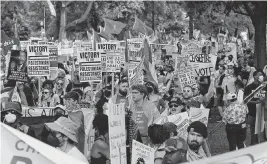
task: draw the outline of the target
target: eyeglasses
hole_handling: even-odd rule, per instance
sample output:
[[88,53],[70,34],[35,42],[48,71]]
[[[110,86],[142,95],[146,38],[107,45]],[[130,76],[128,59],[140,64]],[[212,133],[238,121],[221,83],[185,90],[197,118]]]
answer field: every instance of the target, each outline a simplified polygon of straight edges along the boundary
[[176,107],[180,106],[176,104],[174,105],[169,105],[170,108]]

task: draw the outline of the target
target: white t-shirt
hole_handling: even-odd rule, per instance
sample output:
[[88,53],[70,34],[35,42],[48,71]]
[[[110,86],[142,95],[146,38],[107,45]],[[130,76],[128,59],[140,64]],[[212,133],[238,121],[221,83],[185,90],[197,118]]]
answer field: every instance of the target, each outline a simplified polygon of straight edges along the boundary
[[85,156],[74,146],[67,154],[70,155],[75,158],[80,160],[81,161],[82,161],[89,164],[89,163]]

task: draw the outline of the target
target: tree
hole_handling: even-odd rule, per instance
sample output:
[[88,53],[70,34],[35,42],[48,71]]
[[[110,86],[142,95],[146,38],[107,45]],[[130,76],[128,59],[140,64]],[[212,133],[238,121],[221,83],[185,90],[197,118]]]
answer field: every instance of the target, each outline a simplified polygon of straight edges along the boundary
[[251,19],[253,25],[255,30],[255,35],[254,39],[255,43],[254,50],[254,57],[255,63],[258,68],[263,68],[266,64],[267,59],[266,58],[266,35],[267,11],[267,2],[261,2],[248,1],[244,2],[227,2],[226,7],[226,11],[225,9],[226,14],[228,14],[232,11],[239,14],[247,16]]

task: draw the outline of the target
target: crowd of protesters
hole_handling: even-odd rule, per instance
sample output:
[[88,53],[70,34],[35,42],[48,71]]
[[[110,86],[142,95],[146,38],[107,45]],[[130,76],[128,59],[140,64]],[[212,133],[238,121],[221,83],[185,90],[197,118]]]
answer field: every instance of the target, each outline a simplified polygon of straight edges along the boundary
[[[200,77],[196,79],[198,84],[197,87],[187,86],[181,88],[180,82],[174,71],[173,61],[166,57],[162,57],[162,67],[156,67],[157,71],[158,83],[156,84],[144,78],[144,84],[137,84],[129,87],[129,82],[123,70],[120,75],[113,78],[106,75],[103,79],[102,87],[97,91],[93,85],[88,82],[79,82],[79,77],[76,70],[73,74],[74,78],[70,78],[70,72],[60,62],[56,79],[50,80],[46,77],[42,77],[39,81],[35,77],[29,78],[29,83],[5,81],[2,93],[8,92],[8,97],[2,97],[1,114],[1,121],[6,124],[61,150],[62,151],[83,161],[88,162],[83,154],[85,134],[84,121],[88,118],[85,118],[81,109],[81,104],[89,104],[88,109],[95,110],[95,114],[93,122],[93,127],[96,131],[95,136],[95,141],[92,147],[90,162],[92,164],[105,164],[110,159],[109,138],[108,117],[108,103],[125,103],[127,143],[127,160],[130,164],[131,150],[131,143],[133,139],[149,146],[155,149],[155,164],[175,164],[187,161],[193,161],[209,157],[211,154],[207,141],[208,133],[206,125],[199,121],[192,122],[187,129],[188,136],[186,140],[177,135],[177,125],[168,121],[163,124],[157,124],[158,120],[165,116],[178,114],[184,112],[189,114],[190,108],[193,107],[199,108],[203,106],[219,112],[223,122],[226,126],[225,130],[229,146],[230,151],[243,148],[245,147],[247,128],[250,129],[251,139],[250,146],[259,143],[257,134],[255,134],[256,110],[256,104],[260,104],[267,109],[266,92],[266,87],[258,94],[258,98],[254,96],[247,104],[243,102],[244,98],[252,93],[255,89],[261,85],[266,85],[267,68],[263,70],[254,67],[253,54],[248,55],[238,56],[236,62],[232,56],[218,56],[216,67],[216,71],[211,77]],[[54,107],[54,120],[48,123],[44,123],[42,131],[39,135],[31,126],[27,126],[21,123],[20,119],[22,115],[22,106],[39,107]],[[41,87],[41,92],[37,91],[39,84]],[[267,116],[265,113],[265,121],[267,121]]]

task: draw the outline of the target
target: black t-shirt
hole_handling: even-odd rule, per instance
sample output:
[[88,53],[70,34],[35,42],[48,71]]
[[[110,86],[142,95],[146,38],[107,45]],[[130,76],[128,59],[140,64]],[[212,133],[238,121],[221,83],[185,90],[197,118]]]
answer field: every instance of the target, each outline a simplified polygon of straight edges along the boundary
[[[249,85],[245,88],[244,93],[245,97],[252,93],[258,86],[259,88],[259,85],[257,84],[253,83]],[[256,117],[256,104],[247,103],[249,104],[247,104],[249,111],[248,115],[255,117]],[[252,101],[256,101],[260,99],[257,98],[252,98]]]

